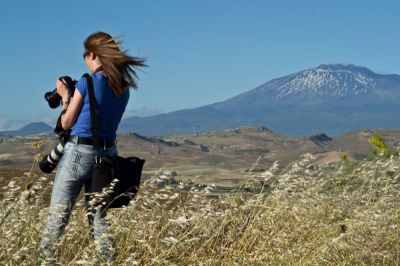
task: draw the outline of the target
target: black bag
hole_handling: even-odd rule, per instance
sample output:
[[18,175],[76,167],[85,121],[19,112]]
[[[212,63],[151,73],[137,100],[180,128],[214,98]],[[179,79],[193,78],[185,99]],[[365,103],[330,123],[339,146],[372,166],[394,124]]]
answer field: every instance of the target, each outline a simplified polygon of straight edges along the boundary
[[[108,208],[120,208],[129,204],[130,200],[133,199],[138,191],[140,184],[141,174],[145,160],[135,157],[124,158],[120,156],[96,156],[95,162],[92,175],[90,189],[91,193],[90,202],[94,202],[94,206],[101,203],[105,203]],[[99,148],[99,143],[95,99],[93,81],[91,77],[87,74],[84,75],[87,80],[90,104],[90,108],[92,124],[92,131],[94,146],[95,148]],[[99,200],[97,198],[96,193],[101,193],[105,188],[107,195],[108,196]],[[113,191],[108,194],[107,190]]]
[[103,188],[109,188],[110,184],[112,184],[113,180],[118,179],[113,188],[111,193],[100,201],[105,203],[108,208],[119,208],[128,205],[130,201],[134,198],[139,189],[141,174],[145,160],[135,157],[124,158],[119,156],[101,156],[97,157],[94,165],[90,190],[92,192],[102,192]]

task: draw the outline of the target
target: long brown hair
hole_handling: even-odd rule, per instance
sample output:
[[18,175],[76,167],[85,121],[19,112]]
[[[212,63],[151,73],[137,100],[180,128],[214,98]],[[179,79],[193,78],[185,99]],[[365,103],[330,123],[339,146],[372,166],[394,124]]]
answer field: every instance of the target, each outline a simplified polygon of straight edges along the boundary
[[145,59],[128,55],[126,50],[121,50],[121,42],[118,37],[114,37],[104,32],[95,32],[87,37],[84,42],[85,53],[91,52],[101,60],[103,69],[108,78],[109,84],[115,95],[121,96],[125,90],[131,87],[135,89],[138,88],[134,78],[138,78],[135,69],[146,66]]

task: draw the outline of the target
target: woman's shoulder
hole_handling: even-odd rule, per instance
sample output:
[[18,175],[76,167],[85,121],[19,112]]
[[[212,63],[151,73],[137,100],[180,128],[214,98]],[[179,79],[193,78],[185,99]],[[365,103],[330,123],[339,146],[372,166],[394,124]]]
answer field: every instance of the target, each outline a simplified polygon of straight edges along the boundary
[[87,87],[87,83],[86,78],[83,74],[82,76],[77,82],[75,86],[77,88],[85,88]]
[[84,76],[87,74],[84,74],[78,81],[75,85],[75,87],[83,97],[85,96],[88,89],[86,77]]
[[90,75],[92,76],[92,77],[97,79],[104,80],[108,80],[107,76],[105,74],[101,73],[94,73]]

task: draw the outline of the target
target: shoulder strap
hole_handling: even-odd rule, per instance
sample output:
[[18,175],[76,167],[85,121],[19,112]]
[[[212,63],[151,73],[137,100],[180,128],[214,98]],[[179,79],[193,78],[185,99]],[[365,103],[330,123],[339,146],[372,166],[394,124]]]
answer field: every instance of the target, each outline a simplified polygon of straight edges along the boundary
[[87,81],[89,97],[90,108],[91,120],[91,126],[93,141],[93,145],[95,148],[99,148],[99,140],[97,123],[96,106],[94,88],[92,77],[88,74],[87,73],[83,75],[86,79]]

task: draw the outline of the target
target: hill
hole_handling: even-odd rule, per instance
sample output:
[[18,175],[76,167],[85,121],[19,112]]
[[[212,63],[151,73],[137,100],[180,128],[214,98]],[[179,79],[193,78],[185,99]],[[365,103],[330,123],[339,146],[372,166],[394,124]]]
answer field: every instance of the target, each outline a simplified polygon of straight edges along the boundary
[[53,131],[53,128],[46,124],[47,123],[39,122],[34,122],[28,124],[17,130],[1,131],[0,132],[0,136],[9,136],[13,137],[18,136],[25,136],[37,134],[45,132],[46,133]]
[[[277,160],[281,167],[285,167],[305,153],[311,153],[316,159],[314,163],[319,166],[326,165],[340,161],[343,154],[347,154],[351,158],[361,159],[366,157],[370,149],[369,138],[373,136],[373,131],[369,130],[355,131],[341,136],[335,137],[322,133],[301,137],[289,137],[281,135],[261,126],[256,127],[243,127],[221,131],[187,134],[175,134],[162,137],[148,137],[133,133],[129,134],[119,134],[118,139],[118,151],[121,156],[138,156],[146,159],[146,163],[144,168],[145,176],[153,176],[160,172],[175,172],[177,176],[183,177],[209,184],[216,183],[226,186],[232,186],[250,171],[260,171],[270,168]],[[45,156],[58,144],[58,139],[54,136],[43,137],[37,136],[36,138],[26,137],[2,138],[0,145],[0,166],[16,168],[30,168],[34,158],[38,152]],[[397,148],[400,138],[400,130],[386,129],[375,130],[381,135],[392,150]],[[37,152],[35,143],[41,143]]]

